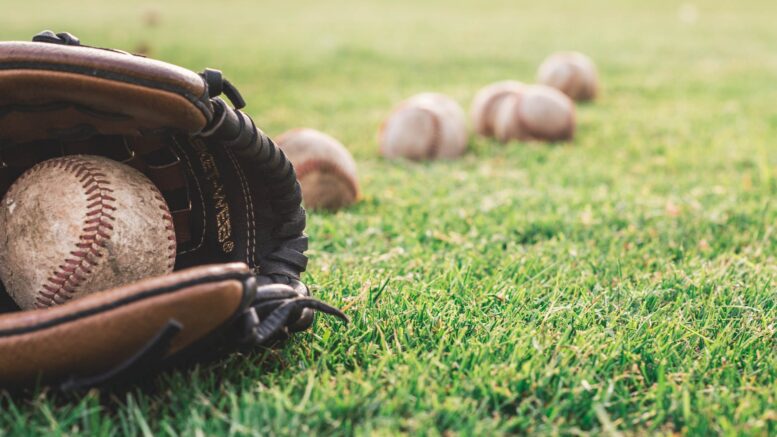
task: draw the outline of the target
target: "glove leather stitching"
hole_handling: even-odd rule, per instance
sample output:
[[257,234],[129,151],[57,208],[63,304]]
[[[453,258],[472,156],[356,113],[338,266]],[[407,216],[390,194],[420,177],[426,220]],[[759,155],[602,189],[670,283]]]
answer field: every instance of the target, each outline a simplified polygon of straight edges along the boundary
[[255,242],[255,230],[254,225],[255,221],[253,200],[247,179],[234,154],[230,148],[225,148],[226,153],[233,165],[240,181],[246,207],[246,218],[248,239],[246,249],[246,262],[251,264],[255,268],[258,264],[254,242]]

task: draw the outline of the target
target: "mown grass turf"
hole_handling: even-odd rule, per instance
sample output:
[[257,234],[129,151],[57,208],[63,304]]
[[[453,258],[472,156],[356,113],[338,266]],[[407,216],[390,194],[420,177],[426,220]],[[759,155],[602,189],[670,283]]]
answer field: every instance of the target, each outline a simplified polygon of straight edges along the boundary
[[[146,45],[151,55],[198,70],[208,66],[222,68],[241,89],[258,124],[272,136],[297,125],[318,128],[339,137],[359,160],[364,200],[341,214],[310,214],[311,264],[305,278],[319,297],[346,308],[353,322],[347,327],[325,318],[282,350],[230,357],[212,366],[158,377],[155,390],[66,398],[44,391],[0,399],[0,434],[167,434],[424,433],[498,434],[505,433],[710,433],[767,435],[777,433],[777,265],[777,202],[772,200],[777,190],[777,4],[772,1],[699,1],[696,23],[672,1],[513,2],[394,1],[258,2],[247,0],[115,4],[94,0],[65,3],[34,0],[14,3],[0,18],[0,39],[24,39],[45,27],[77,33],[86,43],[135,49]],[[448,93],[466,107],[479,87],[504,78],[532,81],[537,64],[552,50],[571,48],[585,51],[598,62],[605,92],[597,103],[579,107],[579,132],[573,144],[543,145],[472,140],[470,153],[459,161],[422,164],[384,161],[376,156],[375,132],[382,118],[398,100],[426,89]],[[150,14],[159,19],[155,27],[144,24]]]

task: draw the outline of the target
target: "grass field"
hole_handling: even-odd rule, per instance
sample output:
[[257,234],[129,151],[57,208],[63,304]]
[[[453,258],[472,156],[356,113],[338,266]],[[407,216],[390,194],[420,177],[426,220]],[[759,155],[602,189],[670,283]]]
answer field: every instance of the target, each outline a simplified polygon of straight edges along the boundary
[[[44,390],[22,396],[0,395],[0,435],[51,434],[243,435],[302,434],[576,434],[659,433],[775,435],[777,431],[777,104],[777,4],[773,1],[698,1],[696,23],[688,21],[690,8],[673,1],[423,1],[172,1],[163,3],[84,1],[69,3],[16,0],[0,18],[0,39],[26,39],[41,29],[69,30],[93,45],[149,49],[152,56],[193,68],[220,67],[241,90],[257,123],[272,136],[296,126],[316,127],[343,140],[358,160],[364,198],[358,206],[336,214],[310,213],[311,263],[305,278],[319,297],[345,308],[353,322],[346,327],[324,317],[282,350],[230,357],[211,366],[159,376],[155,390],[66,398]],[[375,136],[380,121],[398,100],[428,89],[448,93],[466,108],[479,87],[503,78],[530,81],[543,57],[556,49],[580,49],[599,64],[604,90],[601,101],[578,108],[579,131],[573,144],[546,145],[472,140],[470,153],[459,161],[422,164],[384,161],[378,157]],[[159,23],[148,27],[149,10]]]

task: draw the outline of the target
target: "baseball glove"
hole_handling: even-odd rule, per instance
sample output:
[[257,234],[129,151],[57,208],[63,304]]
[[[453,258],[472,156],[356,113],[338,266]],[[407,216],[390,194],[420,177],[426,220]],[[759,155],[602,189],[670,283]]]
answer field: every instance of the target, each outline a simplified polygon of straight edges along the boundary
[[234,350],[242,345],[266,345],[311,326],[314,309],[348,320],[339,310],[312,298],[299,276],[306,267],[305,213],[301,206],[301,193],[291,163],[241,109],[245,103],[236,89],[215,69],[198,74],[177,66],[120,51],[83,46],[74,35],[45,31],[35,36],[32,42],[0,42],[0,195],[4,195],[14,180],[34,164],[55,157],[74,154],[102,155],[142,171],[162,192],[173,216],[177,243],[175,272],[101,292],[51,308],[22,311],[7,297],[0,297],[0,388],[29,385],[38,382],[58,384],[67,390],[123,381],[168,365]]

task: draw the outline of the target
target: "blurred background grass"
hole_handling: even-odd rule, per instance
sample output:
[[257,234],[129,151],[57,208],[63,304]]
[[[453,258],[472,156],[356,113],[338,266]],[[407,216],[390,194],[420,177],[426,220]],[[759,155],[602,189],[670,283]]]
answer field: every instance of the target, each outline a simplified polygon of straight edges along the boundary
[[198,71],[208,66],[225,70],[248,98],[249,110],[270,133],[299,125],[316,125],[342,138],[360,159],[374,156],[374,129],[391,105],[419,90],[432,89],[448,93],[466,106],[479,85],[509,77],[531,82],[538,64],[551,50],[579,48],[597,60],[602,71],[608,108],[620,111],[622,118],[608,120],[614,127],[643,120],[647,103],[660,102],[661,108],[650,107],[650,118],[661,126],[654,117],[685,117],[696,108],[756,92],[764,103],[769,101],[769,90],[755,87],[772,80],[775,66],[773,13],[777,7],[769,1],[681,3],[673,1],[637,2],[589,1],[584,3],[561,1],[535,2],[496,1],[451,3],[443,1],[408,2],[352,1],[205,1],[125,2],[83,1],[70,5],[34,0],[15,3],[14,12],[1,19],[0,36],[4,39],[26,39],[42,28],[68,29],[88,43],[134,50],[146,48],[151,56],[177,63]]
[[[213,366],[159,377],[156,390],[67,399],[44,391],[22,398],[2,397],[0,432],[193,434],[394,433],[564,433],[659,432],[773,434],[777,428],[777,313],[775,288],[777,131],[777,3],[770,1],[520,1],[223,1],[109,2],[92,0],[66,4],[35,0],[9,3],[0,19],[0,40],[25,39],[44,28],[75,33],[87,44],[147,51],[150,56],[195,69],[219,68],[240,88],[258,125],[272,136],[299,125],[316,128],[340,138],[358,160],[365,198],[358,206],[337,214],[310,214],[311,262],[306,279],[319,296],[347,308],[354,322],[346,328],[324,319],[281,351],[235,356]],[[376,128],[394,104],[409,95],[428,90],[448,93],[466,108],[479,87],[503,78],[532,81],[540,61],[553,50],[581,49],[598,63],[604,91],[600,101],[578,107],[579,130],[574,143],[562,145],[508,144],[473,138],[472,152],[459,161],[422,164],[387,162],[377,157]]]

